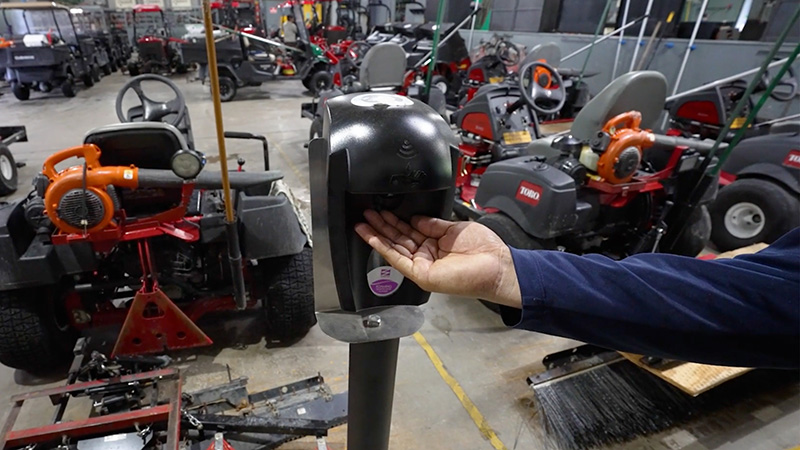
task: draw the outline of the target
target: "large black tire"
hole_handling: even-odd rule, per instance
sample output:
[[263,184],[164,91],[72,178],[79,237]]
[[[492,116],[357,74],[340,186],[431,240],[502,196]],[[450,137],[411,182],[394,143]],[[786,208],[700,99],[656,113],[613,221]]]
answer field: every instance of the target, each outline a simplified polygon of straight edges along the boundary
[[323,122],[321,117],[315,117],[315,119],[313,120],[309,130],[309,140],[311,140],[322,136],[323,128]]
[[706,206],[702,205],[694,210],[688,221],[687,225],[682,233],[675,242],[669,252],[678,255],[695,257],[704,249],[710,239],[712,224],[710,214]]
[[48,302],[49,293],[46,289],[8,291],[0,293],[0,363],[35,374],[44,374],[58,369],[71,359],[73,347],[78,334],[68,327],[60,328],[56,321],[52,303]]
[[236,84],[234,80],[229,77],[223,76],[219,76],[220,100],[223,102],[231,101],[235,97],[237,90]]
[[262,300],[269,329],[270,338],[285,341],[297,339],[305,335],[316,322],[314,302],[312,249],[306,246],[300,254],[259,261],[255,274],[260,283],[266,283],[266,296]]
[[69,98],[75,97],[76,93],[73,75],[69,74],[66,80],[63,81],[60,87],[63,95]]
[[301,80],[301,81],[303,85],[306,89],[311,90],[310,86],[311,76],[306,76],[305,78]]
[[[525,233],[516,222],[506,215],[501,213],[490,213],[480,217],[477,222],[487,227],[500,237],[503,242],[510,246],[518,249],[531,250],[540,250],[548,248],[548,246]],[[479,301],[489,309],[496,313],[500,314],[500,308],[497,304],[483,300]]]
[[104,66],[102,66],[101,70],[105,76],[111,75],[112,71],[112,62],[110,61]]
[[720,251],[728,251],[747,246],[758,242],[771,243],[787,232],[800,225],[800,200],[797,195],[790,192],[774,182],[760,179],[740,179],[721,189],[710,209],[712,225],[711,240]]
[[0,196],[11,194],[17,190],[18,176],[17,167],[13,156],[8,147],[4,144],[0,144]]
[[94,82],[97,83],[101,81],[101,72],[99,66],[95,65],[93,65],[91,69],[91,76]]
[[90,87],[94,86],[94,80],[91,74],[92,73],[85,73],[85,74],[81,76],[81,80],[85,86],[85,87],[90,88]]
[[129,75],[133,77],[138,76],[141,72],[139,66],[135,64],[130,64],[129,63],[128,68]]
[[309,81],[309,89],[312,94],[316,95],[320,92],[331,88],[333,84],[333,78],[330,72],[326,71],[318,71],[312,75]]
[[14,95],[18,100],[23,101],[30,99],[30,88],[18,82],[14,82],[10,84]]

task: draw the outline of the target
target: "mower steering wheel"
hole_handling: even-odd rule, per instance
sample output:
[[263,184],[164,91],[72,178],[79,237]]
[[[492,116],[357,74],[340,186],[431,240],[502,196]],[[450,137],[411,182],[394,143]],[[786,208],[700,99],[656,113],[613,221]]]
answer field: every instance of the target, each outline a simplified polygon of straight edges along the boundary
[[[790,66],[787,72],[784,76],[778,83],[773,91],[770,95],[770,97],[777,101],[784,102],[791,101],[798,93],[798,82],[793,68]],[[771,79],[768,71],[764,73],[762,80],[762,85],[765,89],[771,81]],[[783,93],[778,90],[781,86],[788,86],[790,90],[788,93]],[[788,79],[784,78],[788,75]]]
[[495,47],[495,54],[502,63],[507,66],[513,66],[519,63],[521,54],[518,49],[514,44],[504,40],[500,40]]
[[[176,127],[180,126],[186,114],[186,106],[185,97],[175,83],[165,77],[154,74],[143,74],[130,79],[121,89],[116,97],[115,106],[118,119],[124,123],[141,121],[150,122],[165,122]],[[143,81],[156,81],[166,85],[175,93],[175,98],[165,102],[157,102],[147,97],[140,86]],[[140,105],[129,108],[126,115],[122,110],[123,100],[129,89],[133,90],[140,101]],[[172,114],[176,115],[167,121],[161,119]]]
[[349,46],[345,52],[345,57],[352,65],[356,67],[360,67],[362,61],[367,53],[371,47],[367,42],[363,41],[356,41]]
[[[538,113],[546,115],[558,113],[563,107],[566,101],[566,91],[561,77],[555,69],[546,63],[538,61],[532,61],[519,70],[519,87],[523,100],[533,109]],[[549,88],[554,85],[557,87]]]

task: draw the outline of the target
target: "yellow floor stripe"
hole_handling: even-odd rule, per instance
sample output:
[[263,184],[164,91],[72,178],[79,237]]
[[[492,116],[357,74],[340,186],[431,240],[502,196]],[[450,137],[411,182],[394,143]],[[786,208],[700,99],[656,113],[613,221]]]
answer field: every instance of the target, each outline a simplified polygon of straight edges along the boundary
[[475,405],[468,396],[456,379],[448,372],[440,358],[420,332],[416,332],[413,336],[417,342],[425,352],[433,364],[440,376],[451,389],[459,400],[485,439],[489,440],[494,449],[499,450],[507,450],[507,448],[499,438]]
[[303,177],[300,172],[298,168],[293,164],[291,160],[288,156],[283,150],[280,145],[276,144],[274,146],[278,151],[283,159],[294,173],[300,182],[308,188],[308,184],[307,177]]

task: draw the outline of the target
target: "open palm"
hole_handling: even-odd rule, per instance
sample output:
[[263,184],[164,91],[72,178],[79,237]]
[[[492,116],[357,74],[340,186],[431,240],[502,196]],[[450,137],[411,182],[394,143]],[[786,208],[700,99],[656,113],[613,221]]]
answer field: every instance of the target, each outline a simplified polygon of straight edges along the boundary
[[486,227],[474,222],[454,222],[428,217],[413,217],[410,224],[402,221],[390,212],[365,211],[366,222],[356,225],[356,232],[394,267],[425,290],[450,294],[483,298],[518,307],[520,303],[519,287],[509,249],[496,234]]

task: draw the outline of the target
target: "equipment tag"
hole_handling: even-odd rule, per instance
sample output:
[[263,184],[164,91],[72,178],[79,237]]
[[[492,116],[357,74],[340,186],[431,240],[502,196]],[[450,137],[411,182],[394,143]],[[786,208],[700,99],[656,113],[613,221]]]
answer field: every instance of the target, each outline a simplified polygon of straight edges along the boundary
[[500,82],[504,81],[504,77],[500,76],[502,77],[490,77],[489,79],[489,83],[492,84],[500,83]]
[[367,279],[371,292],[379,297],[386,297],[396,292],[399,288],[405,277],[397,270],[390,266],[379,266],[367,273]]
[[530,143],[532,140],[530,132],[527,130],[520,131],[512,132],[507,132],[503,133],[503,139],[507,145],[525,144]]
[[133,170],[129,169],[127,169],[123,171],[123,178],[127,180],[132,180],[133,178]]
[[737,129],[741,128],[744,124],[746,120],[746,117],[738,117],[736,118],[735,118],[731,125],[731,129]]
[[784,166],[791,167],[796,169],[800,169],[800,150],[791,150],[787,155],[783,163]]

